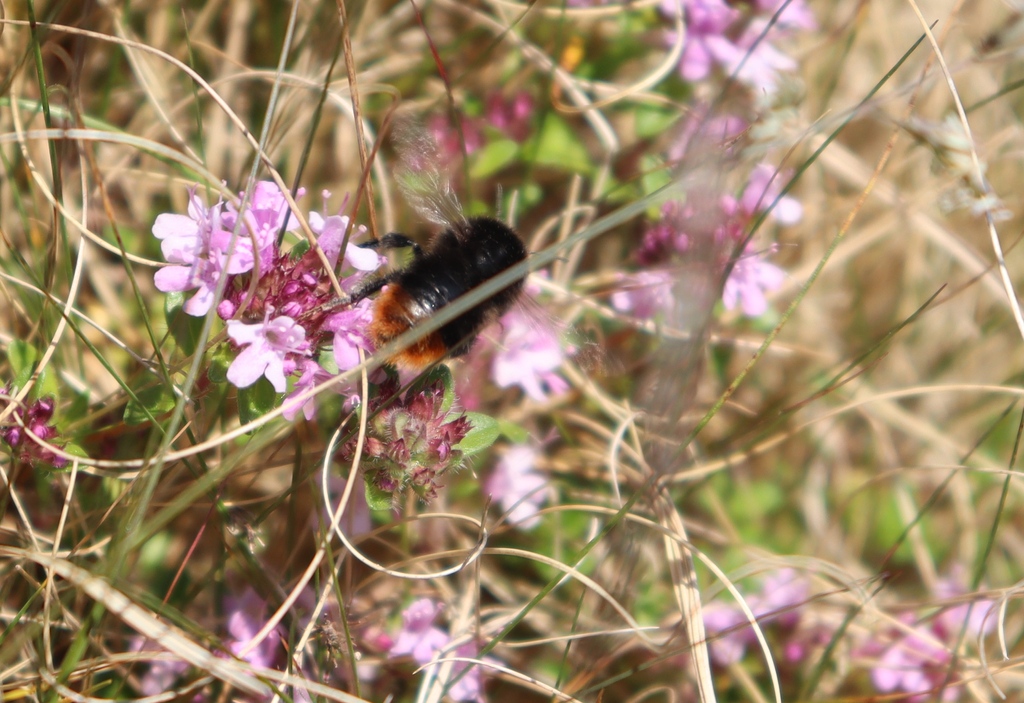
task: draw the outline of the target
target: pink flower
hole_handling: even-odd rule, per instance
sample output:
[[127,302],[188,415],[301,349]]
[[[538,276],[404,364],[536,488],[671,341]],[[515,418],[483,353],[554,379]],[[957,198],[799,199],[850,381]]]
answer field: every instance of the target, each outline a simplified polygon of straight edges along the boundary
[[[473,666],[471,670],[460,678],[450,689],[448,695],[455,701],[483,701],[483,688],[480,666],[459,662],[452,667],[452,680],[468,667]],[[474,642],[466,642],[455,649],[454,656],[468,658],[476,658],[478,650]],[[484,661],[494,662],[498,661],[490,657],[485,657]]]
[[805,0],[791,0],[787,4],[787,0],[753,0],[752,4],[757,11],[771,18],[785,5],[780,16],[776,20],[776,27],[782,30],[814,30],[818,26],[815,18]]
[[283,393],[286,388],[285,376],[293,372],[297,364],[289,356],[308,354],[310,346],[306,339],[305,330],[290,317],[282,316],[269,320],[269,310],[263,323],[247,324],[234,320],[227,321],[227,333],[236,344],[246,347],[231,364],[227,372],[227,379],[237,387],[242,388],[252,385],[261,376],[266,376],[278,393]]
[[[784,10],[776,22],[769,27],[770,19],[784,0],[763,0],[754,3],[753,10],[770,13],[768,17],[755,17],[743,27],[740,22],[742,15],[738,9],[720,0],[663,0],[661,6],[663,14],[670,18],[676,17],[682,7],[685,13],[686,39],[679,66],[680,75],[687,81],[699,81],[708,77],[715,65],[721,66],[726,73],[760,91],[772,91],[777,84],[779,73],[794,70],[796,61],[774,48],[771,42],[786,39],[793,29],[809,29],[816,26],[813,16],[803,3],[793,3]],[[670,44],[675,43],[674,33],[670,32],[667,38]]]
[[[936,643],[935,638],[923,629],[915,629],[915,634],[905,634],[901,630],[896,641],[884,650],[877,663],[871,670],[871,681],[880,693],[900,692],[911,694],[909,701],[922,701],[930,699],[930,693],[943,684],[946,679],[951,658],[950,652]],[[955,684],[945,687],[941,700],[946,701],[955,700],[958,696]],[[900,618],[908,624],[914,620],[909,612]],[[954,677],[950,683],[956,682]]]
[[[245,226],[241,231],[239,237],[250,242],[254,240],[259,253],[260,265],[259,276],[265,275],[273,266],[276,260],[278,235],[284,231],[292,231],[298,228],[298,220],[291,211],[285,198],[277,184],[271,181],[261,181],[255,185],[243,216]],[[226,229],[233,229],[237,220],[238,210],[230,203],[224,216]],[[298,189],[294,199],[302,197],[305,189]]]
[[763,255],[754,250],[751,243],[736,262],[723,288],[723,303],[729,311],[739,306],[747,317],[759,317],[767,311],[769,305],[764,292],[778,289],[785,280],[785,272],[780,268],[764,260]]
[[[169,691],[177,680],[188,670],[190,665],[186,662],[181,660],[162,657],[152,659],[146,671],[139,679],[139,691],[145,696],[155,696]],[[148,639],[141,636],[136,636],[129,642],[129,650],[136,652],[163,652],[164,650]]]
[[738,606],[715,601],[703,607],[703,617],[710,641],[710,656],[716,663],[725,666],[739,662],[745,653],[747,645],[756,640],[748,622],[747,617]]
[[310,396],[300,405],[297,399],[303,393],[316,386],[330,379],[332,375],[321,367],[317,362],[310,359],[304,359],[299,363],[300,377],[294,384],[293,391],[285,398],[282,408],[282,416],[289,421],[293,421],[300,408],[306,420],[311,421],[316,415],[316,396]]
[[496,465],[485,485],[485,491],[498,500],[502,510],[508,513],[508,521],[525,530],[531,529],[539,523],[538,511],[547,500],[546,486],[548,481],[543,474],[536,470],[535,465],[538,454],[536,449],[526,445],[509,448]]
[[[332,267],[336,267],[341,253],[341,247],[350,218],[344,215],[322,215],[316,212],[311,212],[308,219],[311,230],[318,235],[318,243]],[[349,241],[345,250],[344,262],[359,272],[373,272],[387,263],[387,259],[372,249],[359,247],[352,242],[368,233],[364,224],[349,229]],[[330,192],[323,191],[324,204],[330,196]]]
[[153,235],[161,241],[161,249],[165,259],[175,265],[162,268],[154,274],[154,285],[163,292],[182,292],[198,288],[196,294],[185,303],[183,310],[190,315],[203,317],[213,305],[215,291],[222,276],[244,273],[253,267],[253,257],[243,235],[234,237],[230,231],[222,228],[221,202],[207,209],[193,189],[189,196],[188,216],[169,213],[159,214],[152,228]]
[[792,71],[797,67],[796,61],[776,49],[770,42],[773,33],[771,29],[767,35],[763,35],[767,23],[755,20],[737,40],[737,46],[743,50],[740,59],[722,63],[732,76],[759,91],[770,92],[776,87],[780,73]]
[[[802,613],[799,607],[806,602],[809,594],[809,584],[807,579],[793,569],[782,569],[770,573],[763,578],[758,592],[746,598],[747,605],[763,629],[771,626],[785,637],[783,651],[789,661],[799,661],[801,654],[806,654],[807,648],[824,634],[812,628],[801,628]],[[747,616],[737,604],[714,601],[703,608],[705,624],[709,634],[711,658],[718,664],[727,665],[737,663],[743,658],[747,647],[756,643],[756,637]]]
[[[445,652],[451,640],[449,634],[433,625],[433,621],[443,608],[442,604],[436,604],[427,597],[413,602],[403,613],[403,626],[389,652],[389,657],[409,655],[421,666],[438,659],[452,656],[456,657],[475,658],[478,650],[474,642],[466,642],[460,645],[452,652]],[[452,680],[472,665],[473,669],[464,674],[448,691],[448,697],[457,701],[482,701],[482,687],[480,667],[458,661],[451,668]],[[434,664],[429,668],[434,673],[440,668],[441,664]],[[497,660],[487,657],[485,661],[496,662]]]
[[[229,650],[238,657],[265,623],[265,603],[251,587],[247,587],[240,597],[230,596],[225,599],[225,612],[227,616],[226,629],[229,636],[227,640]],[[260,667],[273,667],[279,654],[278,639],[275,635],[269,635],[254,648],[243,656],[243,660]]]
[[529,93],[521,91],[515,94],[510,100],[506,101],[500,93],[494,93],[487,99],[486,118],[491,125],[504,132],[517,142],[522,142],[529,136],[531,126],[530,119],[534,111],[534,102]]
[[[687,0],[684,4],[686,36],[679,67],[680,76],[690,82],[702,80],[708,76],[716,63],[725,66],[736,65],[742,58],[744,51],[727,36],[727,32],[739,16],[739,12],[725,4],[722,0]],[[663,0],[662,5],[663,12],[670,17],[676,16],[681,0]],[[670,32],[666,43],[675,44],[674,32]]]
[[611,305],[619,312],[630,313],[637,319],[650,319],[670,311],[674,304],[673,288],[674,276],[669,270],[649,270],[621,276],[618,290],[611,294]]
[[752,172],[740,200],[740,206],[745,213],[749,215],[762,211],[774,204],[772,214],[781,225],[791,225],[801,221],[803,213],[802,204],[794,198],[790,196],[779,197],[782,182],[785,180],[782,174],[776,174],[776,170],[768,164],[759,164]]
[[[871,681],[881,693],[903,692],[910,695],[906,700],[915,701],[936,700],[935,693],[942,686],[941,701],[951,701],[959,698],[959,676],[950,669],[953,659],[949,648],[957,641],[965,624],[967,637],[974,638],[990,632],[995,626],[995,619],[985,617],[994,605],[991,601],[983,600],[972,603],[965,603],[942,611],[929,622],[919,623],[912,613],[903,613],[899,619],[912,628],[909,633],[904,629],[891,629],[889,644],[870,639],[862,648],[863,653],[879,658],[871,670]],[[936,587],[937,595],[945,599],[961,597],[965,590],[955,572],[952,577],[940,580]]]
[[325,322],[324,329],[334,333],[334,345],[333,350],[334,358],[340,373],[356,367],[360,362],[359,351],[361,349],[368,353],[373,353],[374,346],[367,333],[368,327],[373,318],[372,308],[373,304],[370,299],[363,299],[351,308],[330,316]]
[[765,577],[762,583],[761,593],[751,605],[751,609],[759,619],[769,616],[785,627],[792,627],[796,625],[800,615],[796,607],[806,602],[809,596],[809,584],[806,578],[794,569],[785,568],[771,573]]
[[485,137],[474,119],[466,118],[461,118],[462,133],[455,129],[450,121],[445,115],[437,114],[428,121],[427,126],[428,131],[433,138],[438,148],[439,155],[445,164],[456,163],[463,155],[463,139],[466,155],[471,154],[483,146]]
[[428,598],[422,598],[412,603],[403,613],[403,626],[395,638],[394,643],[389,651],[389,657],[410,655],[419,665],[427,664],[434,659],[434,655],[445,647],[451,639],[445,631],[433,626],[434,620],[443,609],[443,604],[436,604]]
[[[991,600],[980,600],[970,603],[963,603],[943,610],[935,617],[934,628],[940,635],[947,637],[957,637],[966,623],[966,635],[973,638],[990,633],[995,629],[998,615],[993,611],[998,607]],[[963,595],[966,590],[955,576],[941,580],[936,584],[936,595],[941,598],[953,599]]]
[[526,317],[522,312],[514,310],[505,314],[500,321],[505,330],[492,363],[492,379],[501,387],[505,388],[518,384],[530,398],[539,402],[546,399],[545,386],[551,394],[560,394],[569,388],[568,384],[554,372],[562,363],[564,355],[559,339],[554,330]]

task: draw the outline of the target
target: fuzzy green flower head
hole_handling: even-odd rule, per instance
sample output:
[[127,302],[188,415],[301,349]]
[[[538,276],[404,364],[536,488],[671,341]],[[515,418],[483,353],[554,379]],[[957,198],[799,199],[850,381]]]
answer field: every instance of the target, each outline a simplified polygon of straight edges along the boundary
[[[448,472],[460,469],[464,462],[464,453],[457,446],[472,428],[470,420],[461,412],[452,411],[444,380],[439,378],[415,386],[398,398],[398,381],[387,380],[368,408],[373,415],[369,421],[361,464],[364,470],[368,501],[372,507],[379,509],[396,503],[407,488],[414,490],[423,500],[428,501],[436,497],[440,479]],[[351,458],[355,445],[354,441],[346,445],[345,453]]]

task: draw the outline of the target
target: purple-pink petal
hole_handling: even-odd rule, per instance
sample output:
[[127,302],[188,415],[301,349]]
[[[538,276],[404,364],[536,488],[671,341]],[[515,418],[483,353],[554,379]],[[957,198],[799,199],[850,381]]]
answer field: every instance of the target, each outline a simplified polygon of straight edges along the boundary
[[154,284],[157,289],[163,292],[182,292],[191,288],[191,268],[183,266],[168,266],[160,269],[154,274]]
[[152,232],[155,237],[162,240],[169,238],[196,239],[201,234],[197,222],[188,216],[171,213],[164,213],[158,215],[152,227]]
[[[271,362],[272,353],[261,343],[252,343],[238,355],[228,368],[227,377],[232,384],[239,388],[245,388],[256,382],[265,372]],[[284,392],[283,377],[280,390],[275,384],[275,391]]]

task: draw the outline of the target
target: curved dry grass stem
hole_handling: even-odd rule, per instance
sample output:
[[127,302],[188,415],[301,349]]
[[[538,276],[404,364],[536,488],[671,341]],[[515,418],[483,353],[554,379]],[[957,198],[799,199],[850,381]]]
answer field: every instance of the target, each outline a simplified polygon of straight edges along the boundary
[[[993,195],[991,188],[988,183],[974,144],[974,140],[966,113],[954,80],[946,63],[940,47],[928,23],[923,16],[916,0],[907,0],[919,21],[923,31],[932,47],[937,62],[941,70],[969,144],[969,153],[974,170],[975,183],[985,197]],[[1000,275],[1006,297],[1022,340],[1024,340],[1024,317],[1006,264],[991,208],[986,208],[985,213],[992,248]]]

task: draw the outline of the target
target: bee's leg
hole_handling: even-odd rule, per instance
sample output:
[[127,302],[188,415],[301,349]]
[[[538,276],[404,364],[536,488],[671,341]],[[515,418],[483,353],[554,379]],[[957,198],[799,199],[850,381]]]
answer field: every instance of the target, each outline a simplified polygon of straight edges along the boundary
[[367,248],[382,251],[401,248],[411,248],[415,258],[420,258],[423,254],[422,248],[414,241],[405,235],[395,232],[391,232],[378,239],[362,243],[358,245],[361,248]]
[[[371,249],[377,251],[384,251],[402,248],[411,248],[414,258],[419,259],[423,254],[421,247],[414,241],[401,233],[391,232],[378,239],[368,241],[357,245],[361,248]],[[351,302],[355,303],[375,293],[396,279],[400,272],[393,272],[365,281],[354,290],[350,297]]]
[[351,293],[348,301],[353,304],[372,295],[380,290],[385,286],[394,281],[400,272],[393,272],[361,282]]

